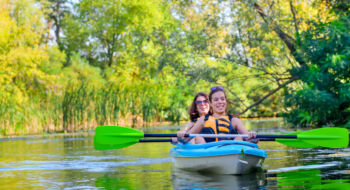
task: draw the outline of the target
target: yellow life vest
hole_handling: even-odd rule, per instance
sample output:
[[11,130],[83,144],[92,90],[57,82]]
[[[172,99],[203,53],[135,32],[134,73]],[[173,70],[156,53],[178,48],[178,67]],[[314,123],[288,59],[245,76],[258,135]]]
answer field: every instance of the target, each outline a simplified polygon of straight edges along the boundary
[[[205,115],[204,122],[205,120],[205,128],[210,129],[205,131],[211,131],[212,134],[238,134],[237,130],[233,128],[232,124],[231,123],[232,116],[228,115],[229,116],[223,116],[218,119],[217,119],[214,117],[209,115]],[[220,140],[217,138],[216,137],[216,141]],[[219,139],[221,140],[226,140],[228,139]]]

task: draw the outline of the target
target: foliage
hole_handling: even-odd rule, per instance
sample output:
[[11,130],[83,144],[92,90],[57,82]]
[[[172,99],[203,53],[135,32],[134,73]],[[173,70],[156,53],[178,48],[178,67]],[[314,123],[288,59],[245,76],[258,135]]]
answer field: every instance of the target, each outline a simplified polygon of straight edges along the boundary
[[42,30],[42,24],[40,18],[42,13],[37,9],[36,9],[33,1],[12,1],[7,0],[1,1],[0,12],[0,21],[1,25],[0,32],[1,36],[0,41],[0,66],[2,70],[0,74],[0,95],[1,99],[8,99],[10,96],[12,101],[17,102],[23,102],[29,92],[30,93],[38,88],[44,88],[52,80],[51,76],[46,76],[38,67],[49,58],[44,49],[39,43]]
[[295,108],[286,115],[288,121],[297,124],[313,123],[321,126],[332,123],[336,125],[345,125],[350,128],[349,122],[350,116],[350,54],[350,29],[350,16],[342,16],[341,18],[327,23],[313,23],[313,27],[301,34],[303,44],[297,53],[306,59],[307,65],[301,69],[292,72],[296,72],[302,82],[301,88],[293,89],[286,97],[286,104],[290,107]]
[[131,61],[126,51],[129,45],[127,41],[128,36],[133,34],[136,31],[142,31],[145,33],[149,33],[153,31],[153,29],[158,27],[163,19],[161,12],[161,2],[158,0],[145,1],[131,0],[123,0],[119,1],[111,0],[102,0],[98,1],[92,0],[82,0],[74,6],[74,15],[72,11],[64,21],[64,32],[71,35],[66,35],[62,41],[63,46],[69,56],[72,51],[80,52],[81,55],[88,60],[90,64],[100,67],[103,69],[111,66],[122,61],[127,62]]
[[0,4],[0,55],[0,129],[3,134],[28,132],[57,131],[73,131],[86,130],[102,124],[120,124],[132,126],[147,126],[155,122],[169,121],[176,123],[187,119],[186,111],[194,95],[200,91],[208,92],[211,86],[225,86],[230,103],[229,112],[240,114],[245,117],[266,117],[279,116],[283,110],[288,121],[294,124],[323,124],[332,123],[348,126],[349,113],[348,74],[348,13],[349,3],[342,0],[308,0],[294,1],[250,0],[241,1],[231,0],[220,1],[210,0],[190,1],[160,0],[143,1],[133,0],[83,0],[79,1],[55,0],[2,0]]

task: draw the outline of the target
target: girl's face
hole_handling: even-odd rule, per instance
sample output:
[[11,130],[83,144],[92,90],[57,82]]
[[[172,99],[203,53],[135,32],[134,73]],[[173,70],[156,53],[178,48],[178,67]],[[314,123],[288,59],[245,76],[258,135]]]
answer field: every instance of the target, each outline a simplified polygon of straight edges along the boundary
[[219,113],[220,114],[225,113],[226,108],[226,104],[227,104],[224,92],[220,91],[213,93],[212,96],[212,103],[211,101],[210,105],[213,109],[214,114],[215,113]]
[[196,107],[198,112],[200,116],[208,114],[209,110],[210,106],[209,108],[209,104],[207,98],[203,96],[198,96],[196,99]]

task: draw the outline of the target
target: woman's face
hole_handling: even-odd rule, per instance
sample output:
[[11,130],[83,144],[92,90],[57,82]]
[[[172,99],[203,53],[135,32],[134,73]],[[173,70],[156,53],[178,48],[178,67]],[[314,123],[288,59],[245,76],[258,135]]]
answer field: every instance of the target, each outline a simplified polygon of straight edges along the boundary
[[212,96],[212,103],[211,101],[210,105],[213,109],[214,114],[215,113],[217,113],[221,114],[225,112],[226,108],[226,104],[227,104],[224,92],[220,91],[213,93]]
[[198,96],[196,99],[196,107],[198,112],[200,116],[208,114],[209,110],[210,106],[209,108],[209,104],[207,98],[203,96]]

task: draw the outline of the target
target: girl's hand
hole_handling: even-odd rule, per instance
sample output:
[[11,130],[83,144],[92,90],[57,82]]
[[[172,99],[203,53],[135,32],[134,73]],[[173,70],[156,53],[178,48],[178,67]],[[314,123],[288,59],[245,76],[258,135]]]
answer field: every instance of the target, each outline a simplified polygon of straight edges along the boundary
[[259,139],[257,137],[256,139],[252,139],[247,141],[248,142],[258,144],[259,143]]
[[178,138],[183,138],[186,133],[185,129],[184,131],[178,131],[177,133],[177,137],[172,137],[171,140],[172,138],[172,142],[177,143],[178,142]]
[[249,142],[257,144],[259,143],[259,139],[256,138],[257,134],[257,132],[253,131],[249,132],[248,131],[248,136],[250,137],[246,138],[247,142]]
[[255,139],[257,135],[257,132],[253,131],[249,131],[251,132],[248,132],[248,138],[246,138],[247,140],[251,139]]
[[187,131],[183,130],[185,131],[178,131],[177,133],[177,137],[182,138],[184,137]]

